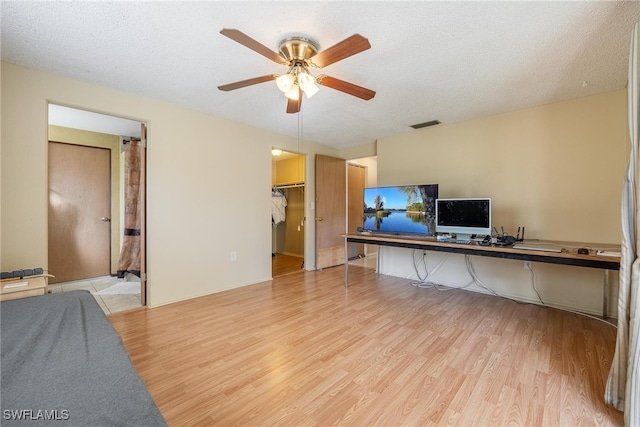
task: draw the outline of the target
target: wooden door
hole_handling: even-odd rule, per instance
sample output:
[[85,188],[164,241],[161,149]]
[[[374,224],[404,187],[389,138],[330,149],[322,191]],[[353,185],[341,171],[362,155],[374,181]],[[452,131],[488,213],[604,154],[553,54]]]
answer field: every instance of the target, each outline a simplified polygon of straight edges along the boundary
[[48,215],[48,264],[49,272],[56,277],[50,283],[62,282],[110,275],[110,239],[111,225],[110,188],[111,184],[110,159],[111,154],[109,149],[91,147],[53,142],[49,142],[49,192]]
[[316,269],[320,269],[338,265],[344,264],[345,255],[344,251],[345,245],[344,237],[340,236],[346,232],[346,160],[316,154],[315,171],[316,213],[315,223],[316,229]]
[[[365,167],[353,164],[348,164],[348,190],[347,195],[348,211],[347,215],[348,221],[348,232],[353,233],[357,232],[357,228],[363,226],[364,198],[365,177],[366,171]],[[349,244],[349,259],[364,256],[364,244]]]

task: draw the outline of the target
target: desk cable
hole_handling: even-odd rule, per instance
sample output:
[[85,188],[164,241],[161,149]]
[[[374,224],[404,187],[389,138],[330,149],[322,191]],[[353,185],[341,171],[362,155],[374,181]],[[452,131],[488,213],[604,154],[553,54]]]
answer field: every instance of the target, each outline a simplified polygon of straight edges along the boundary
[[[519,301],[499,294],[481,280],[477,274],[473,265],[471,255],[465,255],[465,262],[468,272],[472,279],[472,281],[464,285],[435,282],[427,279],[436,273],[439,268],[448,260],[448,253],[430,272],[428,268],[426,251],[422,251],[422,256],[416,260],[416,250],[413,250],[413,258],[414,268],[419,280],[420,281],[412,282],[412,285],[422,289],[431,288],[442,291],[458,289],[464,289],[474,284],[484,289],[494,296],[510,300],[518,304],[531,304],[531,303]],[[531,279],[531,285],[538,298],[541,306],[545,308],[549,308],[542,298],[536,286],[536,281],[535,272],[532,266],[529,268]],[[594,319],[602,322],[617,328],[617,325],[611,323],[601,318],[585,313],[565,308],[562,308],[562,310]],[[420,264],[424,267],[424,275],[422,278],[419,269]]]
[[[463,289],[475,283],[472,281],[464,285],[460,285],[453,283],[445,283],[432,281],[427,279],[435,274],[442,265],[449,259],[448,253],[430,272],[427,263],[427,251],[422,251],[421,256],[416,260],[416,254],[417,250],[413,250],[413,261],[414,269],[419,280],[411,283],[413,286],[424,289],[433,288],[440,291],[445,291],[457,289]],[[421,276],[419,269],[420,264],[424,269],[424,276]]]
[[[566,308],[560,309],[566,311],[576,314],[591,318],[602,322],[617,328],[617,325],[611,323],[602,318],[578,311]],[[531,284],[533,289],[537,295],[540,302],[544,307],[550,307],[542,300],[541,296],[536,287],[535,280],[535,273],[532,265],[529,269],[531,274]]]
[[533,267],[530,263],[527,269],[530,271],[531,277],[531,284],[532,288],[535,292],[541,304],[546,307],[547,306],[544,301],[543,301],[539,292],[536,287],[535,274]]
[[[470,255],[464,255],[467,259],[467,267],[469,272],[472,276],[477,282],[477,284],[488,290],[496,296],[508,299],[515,302],[519,304],[530,304],[528,303],[519,301],[512,298],[502,296],[498,294],[492,290],[481,281],[475,272],[471,259]],[[531,266],[529,269],[531,276],[531,284],[532,288],[536,294],[541,305],[545,308],[550,308],[543,300],[539,292],[536,287],[535,274],[533,267]],[[589,314],[566,308],[560,308],[562,310],[594,319],[615,327],[617,329],[617,326],[603,319]]]

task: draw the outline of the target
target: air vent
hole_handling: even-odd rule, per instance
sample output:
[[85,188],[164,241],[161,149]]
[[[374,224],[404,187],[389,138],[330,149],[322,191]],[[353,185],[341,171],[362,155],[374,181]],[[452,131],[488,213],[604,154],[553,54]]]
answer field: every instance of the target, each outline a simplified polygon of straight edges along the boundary
[[412,128],[417,129],[423,128],[437,125],[442,123],[438,120],[433,120],[431,121],[430,121],[418,124],[411,125]]

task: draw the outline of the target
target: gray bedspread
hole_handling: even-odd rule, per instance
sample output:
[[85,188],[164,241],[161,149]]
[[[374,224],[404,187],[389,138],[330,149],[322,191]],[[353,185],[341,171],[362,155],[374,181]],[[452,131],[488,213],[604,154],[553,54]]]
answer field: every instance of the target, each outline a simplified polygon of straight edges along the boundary
[[0,426],[18,425],[101,426],[166,426],[165,421],[143,382],[132,364],[120,338],[90,293],[86,291],[74,291],[0,302],[1,362],[0,405],[2,410]]

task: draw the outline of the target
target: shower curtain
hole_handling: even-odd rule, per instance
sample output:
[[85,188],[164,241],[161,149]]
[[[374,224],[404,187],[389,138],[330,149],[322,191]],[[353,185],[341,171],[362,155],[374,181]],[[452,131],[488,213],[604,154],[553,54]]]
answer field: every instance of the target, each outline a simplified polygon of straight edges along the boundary
[[125,153],[125,209],[124,232],[122,247],[118,265],[117,276],[122,279],[128,272],[140,277],[141,265],[141,219],[143,202],[141,199],[141,182],[142,174],[141,151],[143,148],[141,141],[137,141],[131,140],[128,144],[128,149]]
[[618,326],[615,352],[605,391],[605,401],[618,409],[624,411],[625,426],[640,426],[640,249],[638,235],[640,228],[640,212],[638,212],[638,167],[640,144],[639,124],[640,118],[640,23],[637,23],[632,32],[629,64],[628,95],[629,132],[631,145],[630,159],[626,176],[624,182],[622,198],[622,241],[619,277]]

